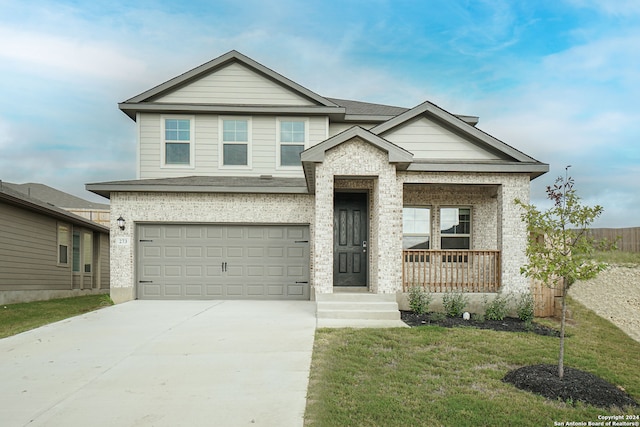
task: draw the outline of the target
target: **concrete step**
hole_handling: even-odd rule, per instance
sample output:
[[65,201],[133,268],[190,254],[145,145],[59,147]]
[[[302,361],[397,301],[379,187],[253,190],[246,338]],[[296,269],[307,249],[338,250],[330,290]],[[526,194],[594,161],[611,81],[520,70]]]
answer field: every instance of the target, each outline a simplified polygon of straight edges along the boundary
[[398,310],[398,304],[395,302],[372,302],[342,301],[323,301],[318,304],[319,308],[321,306],[323,310],[366,310],[375,311]]
[[319,318],[317,321],[317,327],[320,328],[390,328],[399,327],[405,328],[409,326],[400,320],[371,320],[349,319],[329,319]]
[[383,294],[361,293],[333,293],[329,294],[316,294],[316,301],[340,301],[347,302],[345,301],[367,302],[391,302],[396,303],[396,294]]
[[405,324],[400,320],[400,314],[395,294],[342,293],[320,294],[316,296],[318,327],[400,327]]
[[362,310],[350,309],[346,310],[334,309],[335,310],[318,309],[317,314],[317,318],[348,319],[375,320],[400,320],[400,312],[397,310]]

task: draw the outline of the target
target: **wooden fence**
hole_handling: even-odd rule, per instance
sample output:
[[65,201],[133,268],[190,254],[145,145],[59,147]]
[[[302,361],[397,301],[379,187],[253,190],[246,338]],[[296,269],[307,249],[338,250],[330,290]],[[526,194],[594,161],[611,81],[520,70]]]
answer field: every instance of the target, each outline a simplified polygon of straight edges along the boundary
[[556,315],[557,311],[556,306],[559,308],[561,303],[560,298],[562,295],[562,291],[561,284],[557,284],[554,288],[545,285],[538,281],[533,281],[530,288],[534,301],[534,317],[552,317]]
[[605,240],[616,243],[618,250],[625,252],[640,252],[640,227],[634,227],[632,228],[598,228],[589,230],[589,234],[598,240]]

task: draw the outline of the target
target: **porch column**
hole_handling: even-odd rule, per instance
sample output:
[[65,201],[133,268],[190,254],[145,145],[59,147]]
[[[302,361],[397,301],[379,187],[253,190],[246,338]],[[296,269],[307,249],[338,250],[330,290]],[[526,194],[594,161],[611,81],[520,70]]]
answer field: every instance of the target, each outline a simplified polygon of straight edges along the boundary
[[376,232],[376,242],[372,247],[373,253],[372,260],[373,274],[377,275],[377,280],[372,281],[373,288],[372,293],[395,293],[402,290],[402,225],[403,185],[401,180],[396,179],[395,166],[389,165],[378,176],[374,193],[373,228]]
[[315,164],[316,170],[315,193],[315,219],[314,254],[313,258],[314,270],[313,284],[315,289],[315,294],[324,293],[333,293],[333,231],[334,187],[334,174],[322,163]]
[[526,224],[521,219],[522,209],[513,202],[517,198],[524,202],[529,202],[529,177],[524,175],[505,177],[498,191],[498,246],[502,253],[502,290],[506,293],[519,293],[529,291],[529,280],[520,273],[520,267],[527,262],[526,249],[528,236]]

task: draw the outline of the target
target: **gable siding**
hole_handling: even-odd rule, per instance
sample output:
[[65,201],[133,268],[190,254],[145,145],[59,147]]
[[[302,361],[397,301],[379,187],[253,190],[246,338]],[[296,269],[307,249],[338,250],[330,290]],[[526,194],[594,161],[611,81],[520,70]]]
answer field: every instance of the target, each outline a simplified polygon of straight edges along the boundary
[[314,105],[312,102],[288,90],[268,79],[237,63],[232,63],[186,86],[155,100],[156,102],[171,103],[228,104],[261,105]]
[[71,289],[71,250],[69,254],[69,264],[65,266],[57,266],[58,247],[57,242],[57,220],[15,207],[0,203],[0,291],[19,290],[58,290]]
[[414,160],[427,159],[477,160],[500,160],[498,156],[485,150],[426,118],[422,117],[380,136],[396,144],[414,154]]

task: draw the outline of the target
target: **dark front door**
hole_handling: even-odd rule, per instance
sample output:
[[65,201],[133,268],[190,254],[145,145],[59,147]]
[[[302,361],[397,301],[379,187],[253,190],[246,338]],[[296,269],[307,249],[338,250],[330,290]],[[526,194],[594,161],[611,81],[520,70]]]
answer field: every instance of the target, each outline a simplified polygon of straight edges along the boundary
[[334,286],[367,286],[367,232],[368,228],[367,197],[367,193],[335,193],[334,200]]

